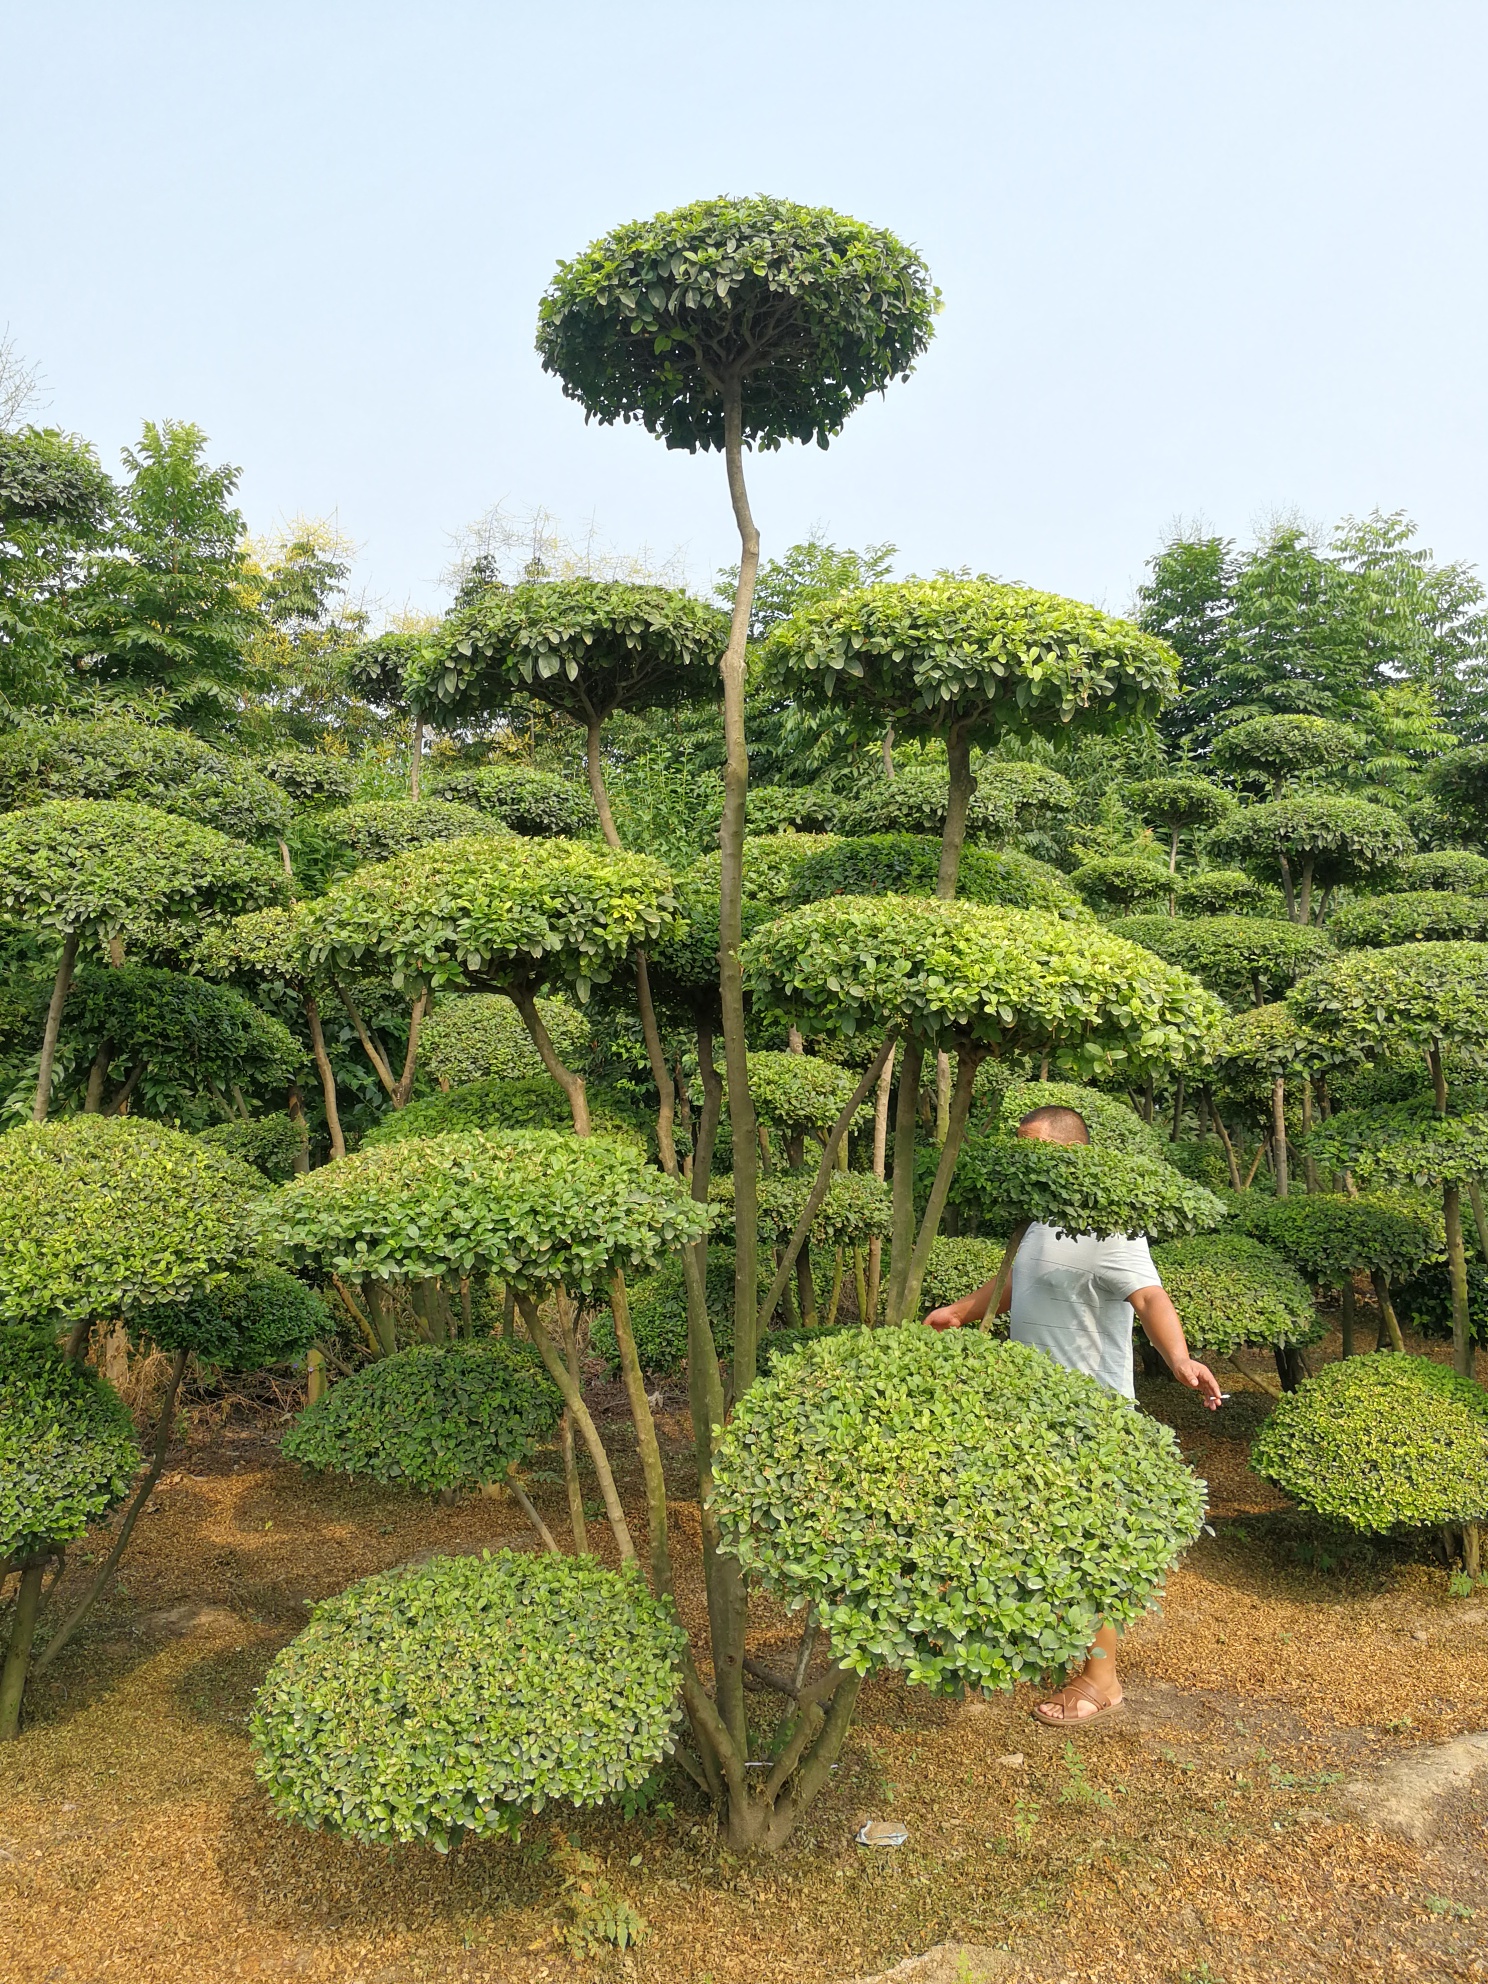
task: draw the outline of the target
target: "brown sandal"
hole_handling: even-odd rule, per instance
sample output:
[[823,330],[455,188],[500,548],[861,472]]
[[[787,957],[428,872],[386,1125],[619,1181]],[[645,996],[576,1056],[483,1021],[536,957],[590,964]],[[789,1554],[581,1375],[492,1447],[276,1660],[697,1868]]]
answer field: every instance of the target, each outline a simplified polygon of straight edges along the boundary
[[[1113,1701],[1102,1695],[1092,1682],[1082,1676],[1069,1683],[1047,1702],[1036,1705],[1031,1712],[1032,1716],[1047,1727],[1086,1727],[1118,1710],[1123,1705],[1124,1695]],[[1075,1701],[1087,1701],[1094,1705],[1092,1714],[1077,1714],[1072,1712]]]

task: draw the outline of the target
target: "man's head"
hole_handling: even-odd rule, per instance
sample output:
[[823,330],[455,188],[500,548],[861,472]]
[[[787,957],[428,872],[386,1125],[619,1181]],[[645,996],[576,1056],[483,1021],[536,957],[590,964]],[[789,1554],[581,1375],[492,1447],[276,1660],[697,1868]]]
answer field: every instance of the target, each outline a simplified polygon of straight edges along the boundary
[[1079,1112],[1066,1106],[1046,1105],[1029,1112],[1019,1122],[1017,1132],[1019,1137],[1068,1145],[1089,1145],[1091,1140],[1087,1123]]

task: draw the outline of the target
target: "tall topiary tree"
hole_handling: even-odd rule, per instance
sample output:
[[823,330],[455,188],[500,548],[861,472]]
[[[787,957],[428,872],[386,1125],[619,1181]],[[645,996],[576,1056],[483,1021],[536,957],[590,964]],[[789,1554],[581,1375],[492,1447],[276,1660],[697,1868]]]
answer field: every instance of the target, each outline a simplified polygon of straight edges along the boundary
[[392,629],[358,646],[344,661],[347,683],[354,694],[408,722],[410,733],[410,798],[417,803],[421,798],[427,696],[419,681],[426,643],[425,635],[413,630]]
[[1342,772],[1364,755],[1364,739],[1353,727],[1310,715],[1269,715],[1231,725],[1216,738],[1212,753],[1215,764],[1236,776],[1269,781],[1273,799],[1280,799],[1287,786],[1306,776]]
[[40,1123],[47,1114],[61,1018],[81,943],[86,939],[121,948],[125,937],[140,936],[148,945],[163,927],[178,948],[206,924],[282,899],[286,885],[265,857],[216,831],[150,808],[116,801],[52,801],[0,818],[0,909],[61,943],[42,1045],[32,1117]]
[[1274,1247],[1313,1282],[1341,1292],[1344,1356],[1356,1349],[1353,1279],[1360,1271],[1371,1275],[1379,1306],[1383,1334],[1396,1352],[1405,1348],[1391,1298],[1391,1284],[1412,1275],[1427,1259],[1440,1258],[1442,1235],[1418,1214],[1391,1200],[1311,1191],[1304,1195],[1245,1204],[1239,1216],[1246,1232]]
[[1138,817],[1148,826],[1161,828],[1169,834],[1169,873],[1177,871],[1180,840],[1184,833],[1213,827],[1229,813],[1234,803],[1231,795],[1208,780],[1187,773],[1138,780],[1128,790],[1128,799]]
[[1114,914],[1138,912],[1159,902],[1170,902],[1173,894],[1172,878],[1154,854],[1153,859],[1143,855],[1120,855],[1096,857],[1078,866],[1068,880],[1087,904],[1098,913]]
[[1258,868],[1279,870],[1289,916],[1306,925],[1312,918],[1315,892],[1319,893],[1319,921],[1325,916],[1332,891],[1342,884],[1370,880],[1384,875],[1414,848],[1414,840],[1404,819],[1392,809],[1336,794],[1308,793],[1238,809],[1210,834],[1209,845],[1214,852]]
[[1248,1002],[1259,1006],[1282,995],[1297,978],[1335,953],[1328,933],[1278,920],[1234,916],[1178,917],[1144,915],[1127,917],[1111,925],[1113,932],[1140,944],[1192,974],[1213,991],[1232,1002]]

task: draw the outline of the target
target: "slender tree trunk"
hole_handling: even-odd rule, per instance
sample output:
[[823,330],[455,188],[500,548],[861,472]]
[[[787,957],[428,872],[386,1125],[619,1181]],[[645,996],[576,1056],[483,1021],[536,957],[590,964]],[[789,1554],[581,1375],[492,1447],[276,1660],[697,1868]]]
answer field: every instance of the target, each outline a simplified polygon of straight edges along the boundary
[[961,855],[965,840],[970,806],[976,790],[976,780],[971,768],[969,732],[960,724],[953,723],[947,734],[949,781],[947,813],[941,848],[936,893],[939,898],[950,900],[955,895]]
[[920,1082],[924,1049],[911,1039],[904,1044],[899,1073],[899,1091],[895,1122],[890,1271],[885,1311],[885,1321],[894,1325],[902,1320],[905,1309],[915,1229],[914,1214],[914,1164]]
[[625,1387],[634,1425],[645,1490],[653,1589],[659,1597],[672,1595],[673,1575],[669,1552],[666,1493],[663,1464],[631,1326],[624,1275],[618,1271],[610,1279],[610,1300]]
[[557,1385],[590,1454],[622,1563],[632,1561],[637,1553],[618,1493],[606,1449],[560,1349],[541,1320],[533,1298],[519,1291],[516,1299],[528,1331],[553,1382]]
[[892,724],[886,728],[881,745],[882,764],[885,777],[891,780],[895,777],[895,768],[893,752],[894,738],[894,730]]
[[592,1130],[584,1079],[567,1068],[560,1059],[536,1006],[535,999],[530,989],[524,987],[508,991],[548,1071],[564,1090],[568,1098],[576,1134],[587,1137]]
[[410,797],[415,802],[419,802],[421,795],[421,772],[423,749],[424,724],[421,716],[416,716],[413,723],[410,774]]
[[1471,1337],[1465,1252],[1461,1219],[1460,1186],[1449,1182],[1442,1190],[1447,1257],[1451,1295],[1453,1336],[1453,1365],[1458,1374],[1469,1378],[1474,1375],[1474,1355]]
[[1470,1181],[1466,1188],[1479,1249],[1486,1265],[1488,1263],[1488,1211],[1485,1206],[1481,1185],[1475,1181]]
[[1289,859],[1283,851],[1278,857],[1286,912],[1289,920],[1297,921],[1297,905],[1294,884]]
[[1278,1076],[1273,1080],[1272,1095],[1273,1155],[1276,1184],[1276,1196],[1283,1199],[1289,1196],[1289,1177],[1285,1114],[1285,1092],[1284,1077]]
[[1210,1116],[1224,1149],[1232,1189],[1239,1191],[1242,1187],[1238,1163],[1230,1136],[1213,1098],[1212,1089],[1206,1086],[1202,1092]]
[[948,1130],[925,1212],[915,1244],[899,1315],[890,1317],[890,1321],[909,1321],[918,1308],[920,1290],[928,1262],[929,1251],[937,1233],[969,1115],[972,1092],[981,1057],[964,1046],[959,1053],[956,1086],[950,1109]]
[[1428,1067],[1433,1087],[1435,1110],[1439,1116],[1445,1115],[1448,1098],[1440,1043],[1434,1041],[1427,1055]]
[[32,1114],[33,1123],[43,1123],[47,1116],[63,1008],[72,982],[80,936],[74,929],[66,934],[55,976],[47,1013]]
[[1371,1277],[1375,1291],[1381,1321],[1379,1349],[1387,1339],[1392,1350],[1403,1353],[1405,1348],[1399,1323],[1390,1294],[1388,1277],[1383,1270],[1374,1269]]
[[586,770],[592,797],[598,814],[602,836],[609,847],[619,849],[622,844],[615,825],[602,768],[602,722],[591,710],[586,725]]
[[669,1177],[677,1178],[680,1174],[676,1152],[674,1128],[677,1102],[677,1091],[661,1038],[650,985],[648,960],[644,951],[636,951],[638,1007],[654,1085],[658,1093],[657,1131],[659,1152],[663,1169]]
[[22,1562],[19,1591],[13,1614],[10,1637],[3,1668],[0,1672],[0,1743],[14,1740],[18,1736],[20,1713],[40,1605],[46,1562],[44,1553]]
[[949,1130],[952,1084],[950,1055],[943,1050],[936,1053],[936,1105],[935,1138],[937,1145],[943,1147]]
[[[129,1102],[145,1070],[145,1061],[138,1061],[130,1070],[124,1082],[109,1104],[105,1114],[122,1116],[126,1113]],[[225,1120],[232,1120],[232,1109],[223,1103]]]
[[1304,1146],[1304,1167],[1305,1189],[1310,1194],[1319,1191],[1319,1180],[1316,1164],[1308,1149],[1308,1140],[1314,1123],[1313,1084],[1310,1077],[1304,1077],[1302,1085],[1302,1122]]
[[1299,921],[1306,926],[1311,921],[1311,903],[1314,867],[1314,859],[1309,856],[1304,860],[1302,881],[1299,902]]
[[1170,830],[1170,850],[1169,871],[1170,875],[1176,873],[1180,836],[1180,829],[1177,825],[1173,825]]
[[1340,1290],[1342,1356],[1347,1358],[1356,1355],[1356,1307],[1355,1290],[1351,1278],[1346,1277]]
[[291,1083],[289,1090],[286,1108],[291,1120],[299,1126],[303,1133],[293,1161],[293,1168],[296,1174],[306,1174],[309,1168],[308,1127],[298,1083]]
[[725,1056],[734,1149],[735,1217],[735,1310],[734,1397],[742,1397],[756,1374],[758,1294],[758,1164],[755,1115],[748,1079],[742,958],[742,889],[748,770],[745,718],[746,648],[759,559],[759,536],[751,514],[743,470],[742,386],[737,376],[723,382],[726,467],[731,501],[740,539],[741,555],[729,639],[722,661],[726,755],[724,808],[720,832],[720,987]]
[[396,1352],[396,1314],[391,1293],[381,1280],[372,1277],[365,1284],[367,1304],[373,1330],[382,1355],[389,1356]]
[[84,1114],[101,1114],[103,1094],[112,1057],[109,1041],[105,1038],[100,1044],[90,1067],[85,1099]]
[[366,1055],[386,1093],[392,1099],[397,1083],[388,1060],[373,1038],[356,1002],[340,981],[335,980],[335,990],[351,1022]]
[[312,1045],[312,1053],[321,1087],[333,1160],[346,1156],[346,1145],[340,1121],[336,1080],[327,1050],[317,1002],[313,996],[306,994],[303,1002]]
[[[894,1071],[895,1050],[891,1049],[878,1081],[875,1099],[872,1170],[875,1177],[882,1181],[886,1177],[889,1112]],[[859,1319],[867,1325],[875,1322],[878,1314],[882,1263],[882,1239],[875,1234],[869,1241],[866,1297],[868,1311]]]
[[402,1071],[390,1095],[392,1106],[398,1110],[406,1107],[412,1091],[421,1026],[431,1003],[431,994],[426,987],[414,1002],[410,1012],[409,1029],[403,1067]]
[[1179,1142],[1183,1116],[1185,1095],[1185,1082],[1184,1077],[1180,1072],[1176,1078],[1170,1143]]
[[282,867],[287,881],[293,889],[294,877],[291,855],[289,848],[284,838],[277,838],[277,846],[280,854]]
[[327,1362],[324,1350],[313,1345],[307,1353],[307,1404],[315,1404],[328,1393],[328,1381]]

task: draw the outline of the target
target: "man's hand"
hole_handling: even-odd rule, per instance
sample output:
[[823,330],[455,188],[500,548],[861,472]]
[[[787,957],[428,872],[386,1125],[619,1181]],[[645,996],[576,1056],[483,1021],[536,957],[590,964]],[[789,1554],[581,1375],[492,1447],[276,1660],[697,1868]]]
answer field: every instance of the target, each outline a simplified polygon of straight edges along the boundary
[[1222,1402],[1222,1393],[1218,1382],[1207,1366],[1189,1357],[1177,1359],[1171,1367],[1173,1376],[1179,1383],[1199,1391],[1207,1409],[1216,1410]]
[[957,1304],[948,1304],[934,1310],[925,1319],[925,1325],[938,1331],[963,1328],[962,1318]]

